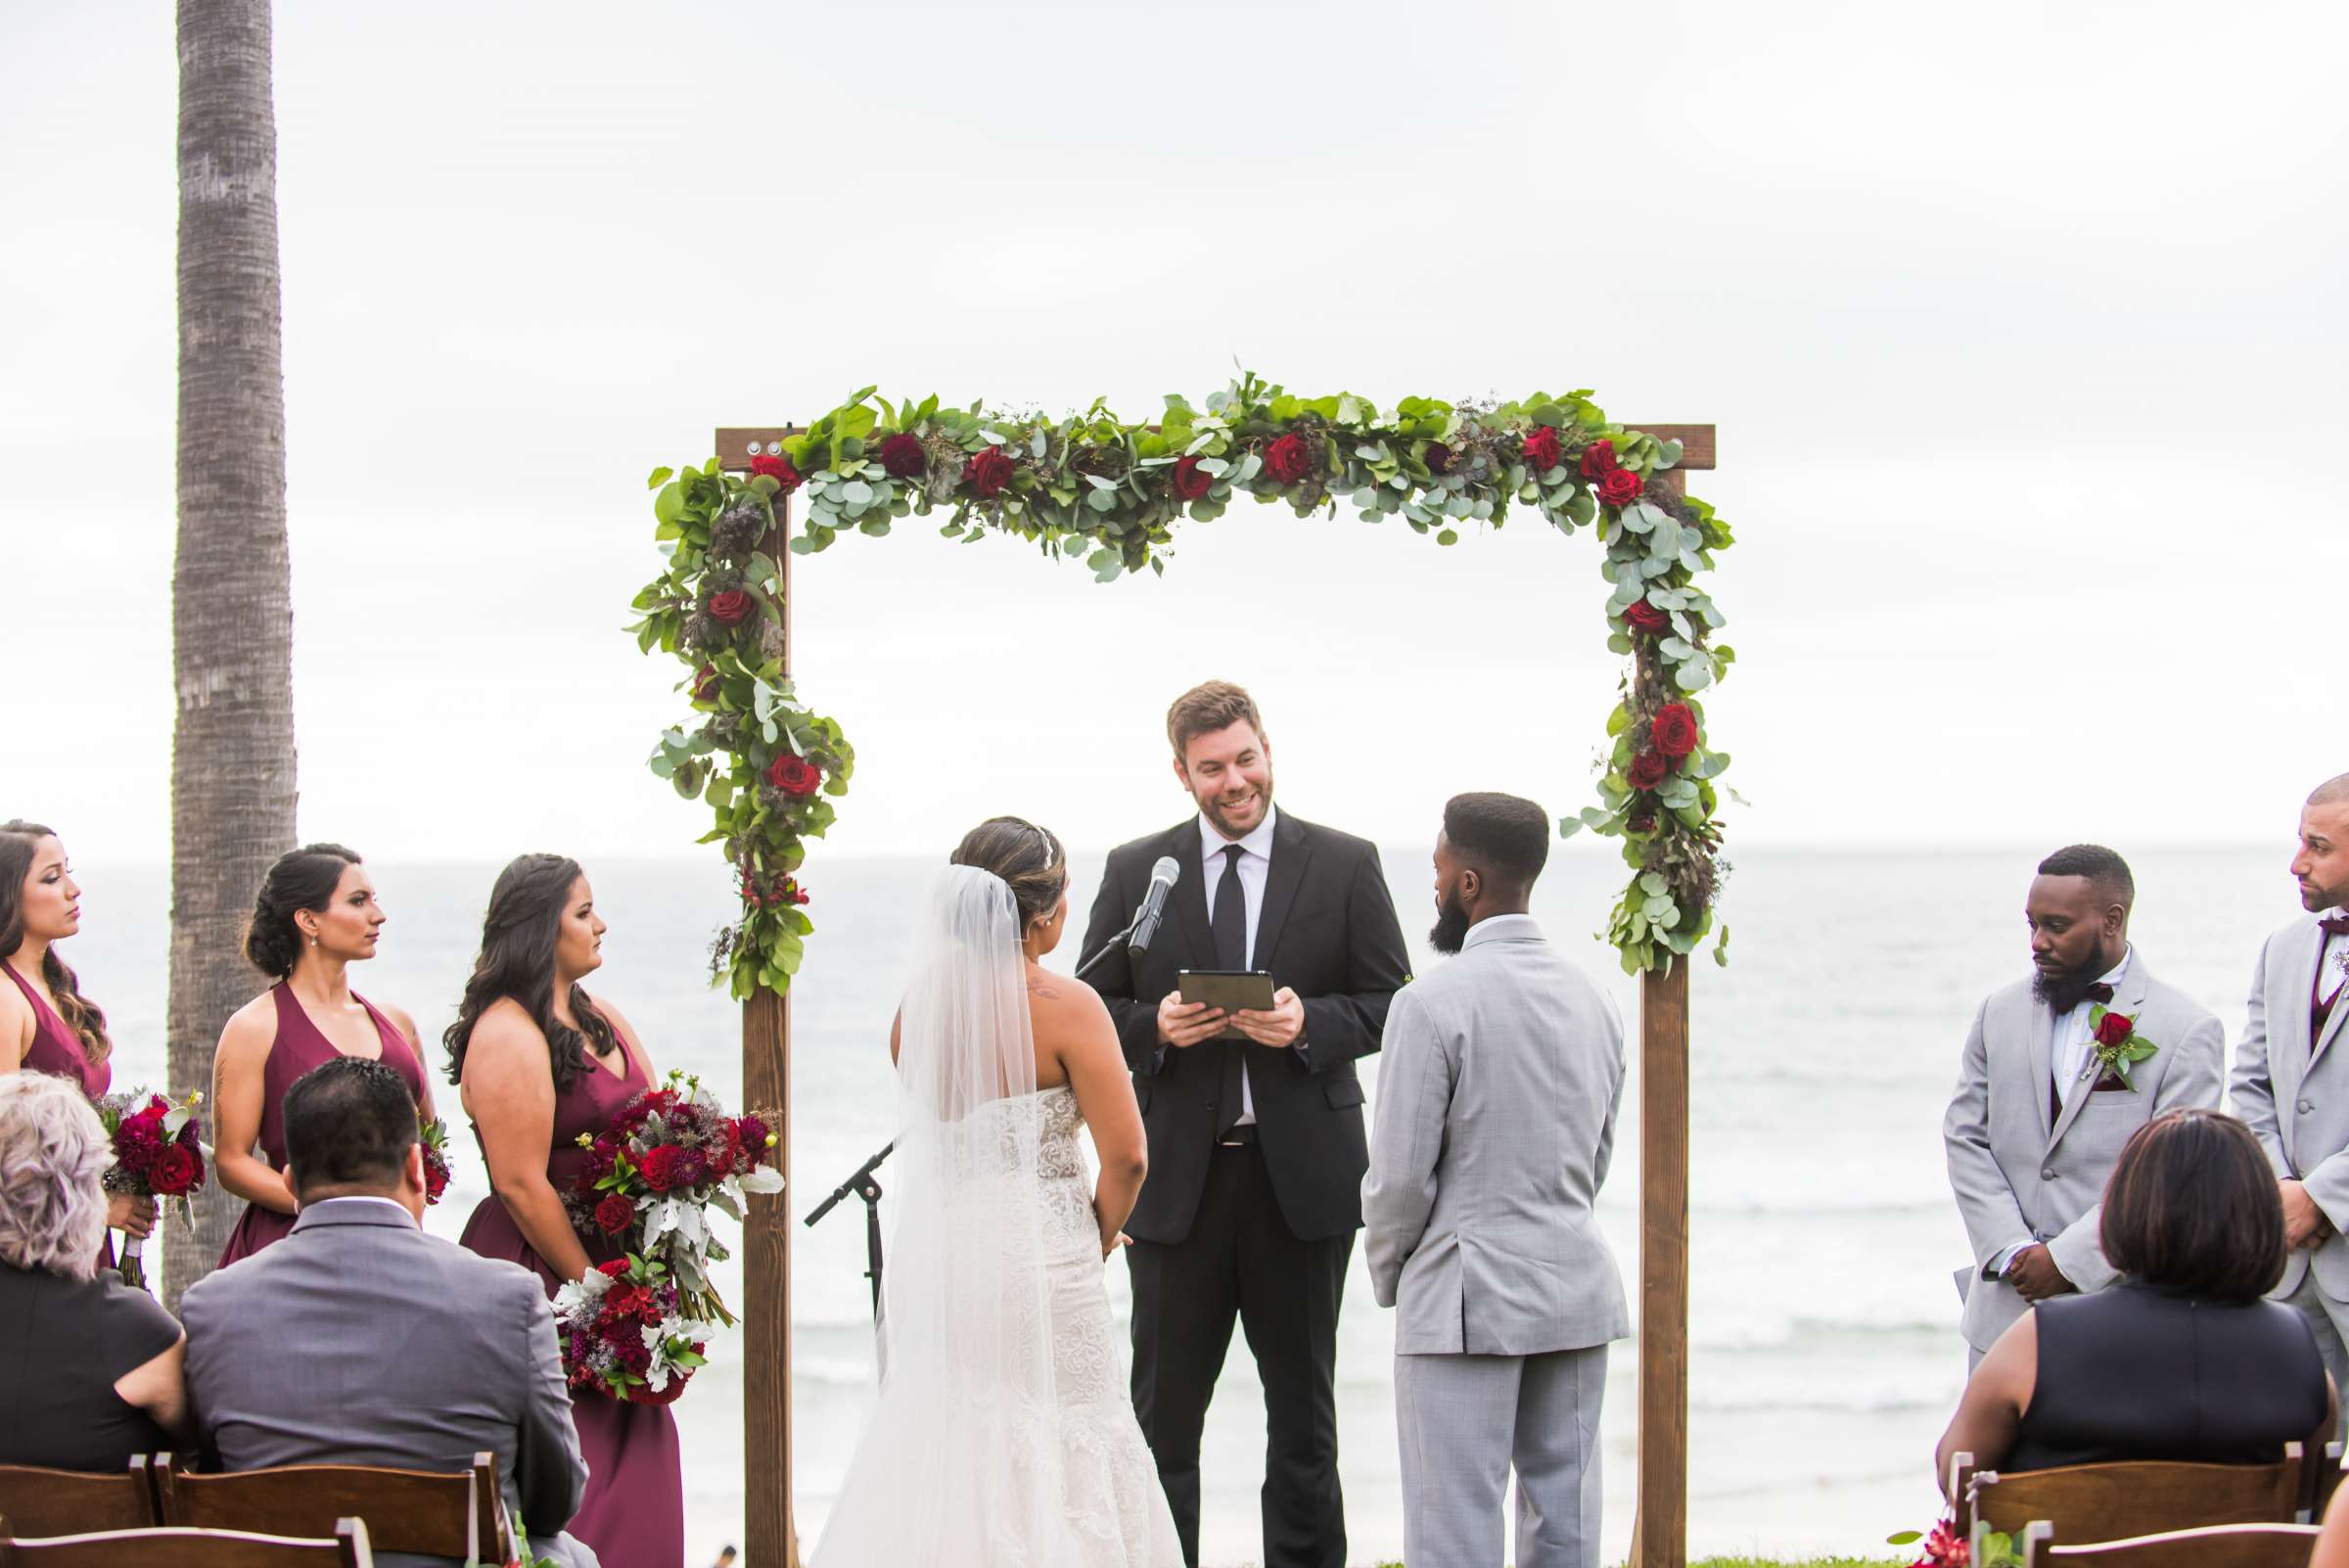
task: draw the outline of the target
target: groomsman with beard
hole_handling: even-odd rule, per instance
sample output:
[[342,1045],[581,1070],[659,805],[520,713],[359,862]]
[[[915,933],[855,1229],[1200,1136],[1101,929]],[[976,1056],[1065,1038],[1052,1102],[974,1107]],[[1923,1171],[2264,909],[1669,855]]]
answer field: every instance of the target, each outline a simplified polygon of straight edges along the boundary
[[2349,1315],[2349,1247],[2340,1234],[2349,1212],[2349,1049],[2340,1044],[2349,1003],[2349,773],[2324,782],[2308,799],[2301,813],[2298,851],[2290,864],[2306,914],[2271,936],[2262,947],[2251,986],[2246,1029],[2235,1057],[2230,1086],[2232,1109],[2257,1135],[2279,1178],[2288,1250],[2283,1277],[2274,1293],[2306,1315],[2335,1385],[2349,1390],[2349,1357],[2343,1353]]
[[1974,1257],[1956,1276],[1964,1306],[1960,1325],[1975,1363],[2030,1304],[2066,1292],[2102,1290],[2117,1277],[2101,1253],[2098,1230],[2103,1186],[2128,1137],[2161,1111],[2218,1105],[2224,1071],[2224,1034],[2219,1021],[2188,996],[2154,979],[2126,937],[2135,885],[2122,856],[2102,847],[2078,844],[2042,860],[2025,904],[2036,976],[1994,992],[1981,1006],[1966,1040],[1958,1089],[1944,1121],[1948,1169]]
[[[1121,944],[1090,977],[1115,1019],[1144,1118],[1150,1175],[1127,1225],[1132,1296],[1132,1398],[1190,1565],[1198,1564],[1199,1454],[1205,1414],[1237,1319],[1258,1363],[1268,1426],[1262,1506],[1265,1568],[1342,1568],[1347,1559],[1334,1402],[1335,1328],[1368,1164],[1358,1058],[1378,1050],[1392,994],[1408,980],[1406,948],[1373,845],[1274,809],[1269,744],[1252,699],[1236,685],[1211,681],[1178,698],[1167,716],[1174,772],[1197,814],[1111,853],[1082,946],[1088,956],[1112,942],[1142,899],[1155,861],[1170,856],[1181,867],[1154,941],[1137,960]],[[1222,1014],[1179,1000],[1179,970],[1269,971],[1276,987],[1272,1008]],[[1245,1038],[1218,1040],[1227,1024]]]

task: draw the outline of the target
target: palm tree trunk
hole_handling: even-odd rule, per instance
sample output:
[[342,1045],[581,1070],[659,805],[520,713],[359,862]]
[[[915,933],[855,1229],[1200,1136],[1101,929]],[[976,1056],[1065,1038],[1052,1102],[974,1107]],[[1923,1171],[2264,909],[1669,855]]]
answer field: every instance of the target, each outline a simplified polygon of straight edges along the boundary
[[[209,1090],[211,1050],[226,1017],[256,991],[256,977],[240,955],[242,928],[266,866],[294,843],[296,795],[276,172],[269,0],[178,0],[179,121],[177,545],[173,588],[175,725],[172,770],[172,902],[167,1031],[170,1088]],[[215,1263],[232,1218],[230,1198],[215,1186],[206,1188],[194,1233],[166,1225],[164,1282],[169,1306]]]

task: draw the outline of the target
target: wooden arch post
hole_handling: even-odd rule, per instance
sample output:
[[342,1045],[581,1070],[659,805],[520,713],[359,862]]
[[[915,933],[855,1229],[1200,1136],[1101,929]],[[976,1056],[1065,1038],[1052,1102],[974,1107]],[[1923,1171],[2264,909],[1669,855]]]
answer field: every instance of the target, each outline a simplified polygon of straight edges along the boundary
[[[1682,1568],[1685,1562],[1688,1337],[1689,959],[1683,956],[1669,972],[1642,976],[1639,1061],[1641,1111],[1639,1276],[1638,1489],[1631,1568]],[[801,1568],[792,1506],[790,1210],[794,1193],[750,1197],[744,1228],[745,1568]],[[775,1106],[781,1112],[779,1165],[789,1170],[791,1137],[789,996],[760,988],[743,1004],[742,1064],[744,1104]],[[1676,494],[1685,494],[1685,472],[1716,467],[1716,429],[1712,425],[1627,424],[1626,428],[1682,443],[1681,462],[1662,477]],[[777,452],[793,427],[718,427],[714,446],[726,470],[746,471],[753,455]],[[782,574],[785,674],[791,673],[792,611],[789,497],[775,497],[775,529],[761,546]]]

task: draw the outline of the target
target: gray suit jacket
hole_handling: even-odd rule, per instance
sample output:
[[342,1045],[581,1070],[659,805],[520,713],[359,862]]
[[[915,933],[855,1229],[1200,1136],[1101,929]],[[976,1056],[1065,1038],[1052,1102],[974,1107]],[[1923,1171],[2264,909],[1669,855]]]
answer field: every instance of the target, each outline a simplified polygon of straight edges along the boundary
[[2109,1006],[2134,1019],[2137,1033],[2160,1048],[2132,1069],[2133,1090],[2075,1091],[2052,1122],[2050,1113],[2054,1018],[2027,980],[2005,987],[1985,1000],[1967,1037],[1958,1088],[1945,1118],[1945,1150],[1950,1176],[1974,1258],[1955,1275],[1964,1303],[1960,1328],[1971,1347],[1985,1352],[2028,1306],[2010,1282],[1982,1278],[1982,1268],[2012,1243],[2044,1242],[2063,1274],[2084,1293],[2104,1289],[2117,1276],[2102,1255],[2098,1231],[2103,1187],[2128,1137],[2161,1111],[2218,1105],[2225,1067],[2224,1033],[2219,1021],[2188,996],[2154,979],[2141,949],[2134,952]]
[[1544,939],[1530,916],[1501,916],[1478,923],[1458,955],[1397,992],[1385,1022],[1369,1165],[1362,1189],[1366,1258],[1379,1305],[1398,1306],[1397,1354],[1531,1355],[1601,1345],[1631,1331],[1619,1270],[1591,1212],[1608,1168],[1625,1069],[1623,1027],[1611,1002]]
[[[494,1452],[509,1509],[529,1528],[533,1549],[573,1568],[594,1564],[593,1552],[558,1534],[578,1506],[585,1478],[549,1303],[536,1276],[512,1263],[486,1259],[424,1232],[388,1201],[334,1199],[304,1209],[287,1238],[194,1284],[183,1298],[188,1386],[207,1449],[229,1471],[306,1463],[356,1463],[448,1472],[467,1470],[476,1452]],[[378,1553],[384,1568],[427,1568],[452,1559]]]
[[2231,1108],[2257,1135],[2280,1178],[2301,1179],[2309,1195],[2332,1222],[2336,1232],[2316,1249],[2290,1251],[2277,1297],[2288,1296],[2313,1268],[2319,1288],[2334,1301],[2349,1301],[2349,1240],[2338,1232],[2349,1222],[2349,1066],[2341,1042],[2349,1000],[2335,1005],[2321,1038],[2311,1039],[2312,998],[2325,938],[2315,917],[2305,917],[2272,935],[2262,946],[2249,997],[2246,1029],[2236,1051],[2230,1085]]

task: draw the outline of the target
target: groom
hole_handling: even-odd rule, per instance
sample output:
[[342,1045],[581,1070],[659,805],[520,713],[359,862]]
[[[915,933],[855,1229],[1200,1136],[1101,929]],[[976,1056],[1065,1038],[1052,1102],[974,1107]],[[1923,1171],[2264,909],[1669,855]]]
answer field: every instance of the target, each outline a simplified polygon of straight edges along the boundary
[[[1333,1387],[1336,1325],[1367,1161],[1358,1058],[1377,1050],[1391,996],[1408,979],[1406,951],[1375,850],[1368,842],[1275,811],[1269,746],[1253,700],[1239,686],[1211,681],[1177,698],[1167,718],[1175,773],[1198,814],[1111,853],[1082,947],[1095,953],[1127,925],[1161,855],[1180,865],[1161,930],[1138,961],[1119,947],[1091,976],[1116,1022],[1146,1127],[1150,1175],[1127,1226],[1132,1292],[1132,1400],[1174,1515],[1187,1564],[1198,1564],[1199,1454],[1204,1416],[1237,1317],[1256,1359],[1267,1409],[1267,1471],[1262,1494],[1265,1568],[1343,1568],[1346,1556]],[[1223,1014],[1179,1000],[1178,970],[1269,970],[1276,989],[1271,1009]],[[1245,1038],[1214,1039],[1229,1024]]]
[[[2099,1225],[2102,1189],[2129,1136],[2156,1115],[2175,1108],[2218,1105],[2225,1041],[2219,1021],[2190,998],[2155,979],[2127,938],[2135,882],[2122,856],[2099,846],[2076,844],[2042,860],[2025,904],[2035,975],[1995,992],[1982,1004],[1965,1042],[1959,1084],[1944,1120],[1948,1171],[1974,1258],[1956,1277],[1964,1306],[1960,1325],[1975,1363],[2029,1305],[2060,1294],[2103,1289],[2116,1278],[2100,1248]],[[2136,1056],[2124,1076],[2114,1063],[2124,1052]]]

